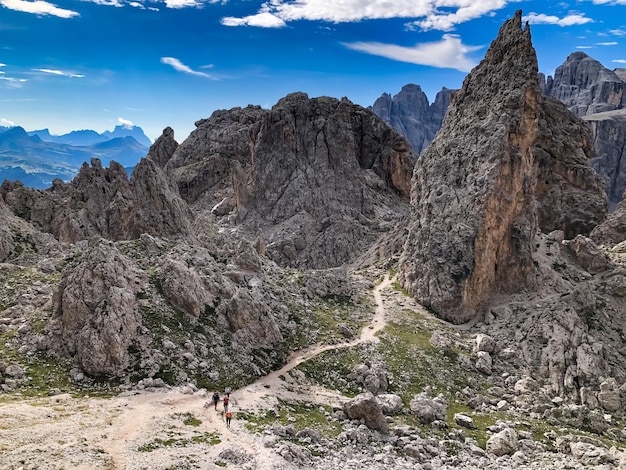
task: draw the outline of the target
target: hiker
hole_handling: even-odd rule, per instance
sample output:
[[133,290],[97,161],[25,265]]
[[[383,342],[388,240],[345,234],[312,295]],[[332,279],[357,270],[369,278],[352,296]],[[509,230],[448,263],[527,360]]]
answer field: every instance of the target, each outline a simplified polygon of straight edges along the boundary
[[215,392],[213,395],[212,399],[214,404],[214,409],[217,410],[217,406],[220,397],[218,392]]
[[223,407],[225,412],[228,412],[229,402],[229,396],[225,396],[223,399]]
[[225,414],[226,418],[226,422],[227,428],[231,428],[230,427],[232,416],[233,415],[232,411],[227,411]]
[[230,387],[226,386],[228,387],[225,387],[225,393],[227,397],[229,397],[231,392],[232,391]]

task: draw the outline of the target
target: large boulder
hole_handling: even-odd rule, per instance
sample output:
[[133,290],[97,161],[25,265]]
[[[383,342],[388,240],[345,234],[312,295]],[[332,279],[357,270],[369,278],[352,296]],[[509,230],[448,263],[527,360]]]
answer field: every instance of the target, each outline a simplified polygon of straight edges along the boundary
[[388,425],[380,405],[372,393],[367,392],[359,395],[344,404],[343,409],[344,413],[351,419],[364,420],[366,426],[371,429],[384,433],[388,432]]

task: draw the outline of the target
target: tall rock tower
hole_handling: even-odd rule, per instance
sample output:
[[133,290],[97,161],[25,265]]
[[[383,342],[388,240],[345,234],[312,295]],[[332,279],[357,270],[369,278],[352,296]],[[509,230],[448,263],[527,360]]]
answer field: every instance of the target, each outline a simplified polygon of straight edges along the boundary
[[461,323],[475,318],[489,299],[496,294],[506,294],[533,288],[535,280],[533,258],[536,233],[561,229],[569,239],[579,233],[587,234],[606,215],[606,199],[602,183],[587,162],[594,154],[588,126],[553,98],[541,96],[536,55],[531,40],[530,27],[521,25],[522,12],[518,11],[513,18],[504,23],[481,63],[467,76],[461,89],[453,97],[440,132],[418,161],[414,169],[411,192],[412,216],[408,236],[400,262],[400,280],[417,299],[449,321]]

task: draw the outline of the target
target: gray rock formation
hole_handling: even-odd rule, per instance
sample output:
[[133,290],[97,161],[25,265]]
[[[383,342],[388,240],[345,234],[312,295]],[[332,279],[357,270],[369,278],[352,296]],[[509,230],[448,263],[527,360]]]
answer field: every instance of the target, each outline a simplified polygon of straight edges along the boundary
[[535,236],[538,231],[564,230],[567,238],[589,233],[606,215],[606,198],[602,183],[586,161],[593,156],[589,127],[556,100],[542,96],[538,78],[537,63],[529,28],[521,29],[521,11],[504,24],[483,60],[468,76],[449,107],[441,131],[416,164],[412,184],[412,220],[409,233],[400,262],[400,277],[404,286],[419,300],[436,311],[442,318],[459,323],[475,318],[490,297],[499,293],[506,294],[533,287]]
[[573,53],[556,69],[554,77],[548,77],[545,83],[545,94],[559,99],[574,113],[584,118],[591,126],[597,155],[591,162],[592,166],[606,182],[609,210],[613,210],[626,190],[626,172],[622,157],[625,151],[626,133],[625,113],[622,109],[626,106],[626,86],[624,69],[609,70],[599,62],[583,52],[579,51]]
[[210,119],[197,122],[197,128],[184,143],[180,145],[166,166],[166,170],[177,183],[180,193],[197,213],[210,212],[222,223],[234,222],[259,239],[259,251],[282,265],[326,268],[352,261],[390,229],[405,211],[410,189],[410,175],[416,157],[405,140],[373,113],[348,101],[325,97],[310,99],[303,93],[294,93],[282,99],[270,111],[255,107],[215,112]]
[[177,149],[178,145],[177,141],[174,138],[174,131],[169,126],[163,130],[162,134],[150,148],[147,157],[156,163],[159,167],[163,168],[167,163]]
[[137,239],[142,233],[163,236],[173,236],[191,233],[191,215],[188,208],[178,195],[176,187],[172,185],[157,164],[150,159],[145,158],[135,167],[130,182],[124,167],[112,161],[109,168],[103,168],[99,160],[94,158],[89,167],[85,162],[76,178],[70,183],[66,184],[56,179],[52,187],[46,190],[29,189],[13,184],[3,184],[0,193],[13,212],[44,232],[51,233],[59,241],[72,243],[95,236],[101,236],[111,240]]
[[440,128],[453,91],[444,87],[436,96],[435,101],[431,104],[419,85],[408,84],[403,86],[400,92],[392,97],[389,93],[385,93],[374,102],[370,109],[402,134],[411,145],[416,153],[421,154],[431,142]]
[[626,186],[626,108],[584,116],[583,118],[591,127],[597,156],[590,161],[591,165],[605,181],[609,207],[612,212],[622,199]]
[[145,283],[144,274],[133,266],[132,262],[118,251],[111,242],[102,241],[92,248],[82,263],[73,269],[66,271],[53,301],[56,323],[57,347],[71,355],[86,373],[96,376],[104,374],[115,376],[126,371],[133,361],[129,349],[139,350],[147,338],[141,338],[142,317],[139,310],[137,295],[143,288]]
[[626,201],[622,199],[622,200],[603,222],[596,226],[591,233],[590,236],[598,245],[605,245],[610,247],[618,244],[626,239]]
[[388,425],[384,416],[380,405],[372,394],[368,392],[359,395],[344,404],[343,409],[344,413],[351,419],[363,419],[368,428],[384,433],[388,432]]
[[599,62],[580,50],[571,54],[555,71],[554,77],[548,77],[545,89],[545,94],[556,98],[563,102],[571,111],[580,116],[588,115],[623,108],[626,104],[626,85],[616,73],[606,68]]

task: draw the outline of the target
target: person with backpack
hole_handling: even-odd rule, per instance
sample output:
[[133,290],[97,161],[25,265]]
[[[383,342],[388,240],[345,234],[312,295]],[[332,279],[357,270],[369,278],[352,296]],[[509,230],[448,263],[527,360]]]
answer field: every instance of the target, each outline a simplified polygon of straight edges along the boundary
[[229,403],[229,397],[228,395],[223,398],[223,404],[224,410],[227,414],[228,411]]
[[225,413],[226,421],[227,428],[230,428],[231,420],[233,415],[232,411],[228,411]]
[[220,397],[218,392],[215,392],[213,395],[212,400],[214,404],[214,409],[217,410],[217,406]]

